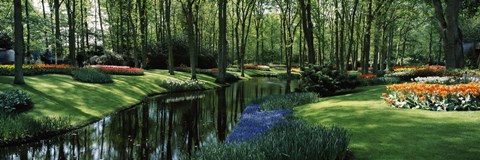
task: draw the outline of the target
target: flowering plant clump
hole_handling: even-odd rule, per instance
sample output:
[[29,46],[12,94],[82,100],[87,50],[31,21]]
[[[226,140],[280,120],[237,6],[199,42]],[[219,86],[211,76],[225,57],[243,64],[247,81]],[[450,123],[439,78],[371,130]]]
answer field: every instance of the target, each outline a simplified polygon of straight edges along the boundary
[[[63,74],[70,75],[72,70],[75,68],[69,65],[61,64],[56,65],[54,64],[42,64],[30,65],[26,64],[22,66],[22,67],[24,75],[30,76],[30,75],[51,74]],[[14,65],[0,65],[0,75],[9,76],[13,76],[15,67]]]
[[393,107],[397,108],[426,109],[424,110],[442,111],[465,110],[476,110],[480,109],[480,83],[474,82],[466,84],[449,85],[416,83],[408,83],[392,85],[387,86],[387,90],[391,93],[383,93],[382,98]]
[[164,81],[159,85],[164,88],[165,88],[169,91],[175,92],[182,91],[201,90],[202,90],[205,88],[203,82],[197,80],[181,81],[172,81],[166,80],[168,81]]
[[358,75],[359,78],[366,79],[375,78],[378,76],[375,74],[362,74]]
[[97,68],[101,71],[108,74],[113,75],[144,75],[144,70],[140,68],[134,68],[127,66],[106,65],[89,65],[91,66],[87,66],[87,68]]
[[268,111],[260,112],[260,105],[249,105],[244,111],[241,116],[240,121],[237,125],[235,129],[227,138],[227,142],[244,142],[250,140],[267,131],[271,128],[286,121],[283,117],[293,112],[290,110],[280,110]]
[[428,77],[417,77],[412,79],[413,82],[423,83],[434,84],[454,84],[456,83],[456,79],[454,77],[450,77],[446,76],[446,77],[435,76],[432,76]]
[[245,69],[251,69],[264,70],[268,70],[271,68],[268,66],[256,65],[246,64],[244,65]]

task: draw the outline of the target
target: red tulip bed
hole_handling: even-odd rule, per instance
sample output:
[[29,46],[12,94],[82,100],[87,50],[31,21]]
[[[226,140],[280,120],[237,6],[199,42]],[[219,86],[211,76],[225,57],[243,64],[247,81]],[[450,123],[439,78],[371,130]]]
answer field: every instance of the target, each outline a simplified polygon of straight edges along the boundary
[[144,75],[144,70],[140,68],[134,68],[127,66],[123,66],[105,65],[93,65],[89,67],[95,68],[99,68],[102,71],[108,74],[115,75]]

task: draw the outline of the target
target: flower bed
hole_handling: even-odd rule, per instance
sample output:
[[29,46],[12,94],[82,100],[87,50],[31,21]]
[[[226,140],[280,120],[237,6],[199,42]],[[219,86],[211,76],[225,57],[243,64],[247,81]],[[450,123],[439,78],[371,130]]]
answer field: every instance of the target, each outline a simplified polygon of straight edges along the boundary
[[[27,64],[22,66],[23,72],[24,75],[29,76],[33,75],[50,74],[63,74],[70,75],[72,70],[76,68],[69,65],[61,64],[56,65],[54,64],[45,64],[29,65]],[[14,74],[15,66],[13,65],[0,65],[0,75],[7,76],[14,76],[15,72]]]
[[390,94],[384,93],[382,96],[386,101],[389,104],[393,107],[397,108],[426,109],[424,110],[441,111],[466,110],[478,110],[480,106],[480,101],[479,97],[480,93],[480,83],[472,82],[467,84],[447,85],[434,84],[410,83],[391,85],[386,87]]
[[256,65],[246,64],[244,65],[245,69],[251,69],[264,70],[268,70],[271,68],[268,66]]
[[240,121],[237,125],[235,129],[227,138],[227,142],[244,142],[250,140],[267,131],[271,128],[277,125],[286,121],[283,117],[292,113],[292,110],[282,110],[268,111],[260,112],[260,105],[249,105],[244,111],[241,116]]
[[101,70],[103,72],[112,75],[144,75],[144,70],[140,68],[134,68],[127,66],[106,65],[89,65],[91,66],[87,66],[87,68],[97,68]]
[[375,78],[378,76],[375,74],[361,74],[357,76],[359,77],[357,78],[366,79]]

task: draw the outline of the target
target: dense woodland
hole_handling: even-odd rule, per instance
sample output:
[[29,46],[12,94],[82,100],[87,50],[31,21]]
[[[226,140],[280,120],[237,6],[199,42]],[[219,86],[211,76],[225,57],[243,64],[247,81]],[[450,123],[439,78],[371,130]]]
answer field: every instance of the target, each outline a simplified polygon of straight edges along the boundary
[[332,65],[341,71],[361,69],[365,74],[371,66],[371,72],[385,71],[395,65],[408,65],[431,64],[446,65],[447,69],[467,66],[475,68],[479,67],[477,55],[464,53],[464,43],[480,42],[480,16],[477,11],[480,2],[473,0],[446,1],[438,0],[285,0],[220,0],[216,1],[206,0],[18,0],[10,1],[2,0],[0,4],[0,32],[14,40],[17,62],[23,61],[22,55],[29,57],[35,52],[43,53],[47,49],[54,51],[56,63],[68,63],[81,66],[85,64],[103,64],[126,65],[145,68],[168,68],[173,75],[175,66],[191,66],[192,79],[195,79],[195,68],[219,68],[221,73],[225,72],[225,66],[235,66],[241,69],[243,75],[244,64],[266,65],[270,63],[286,65],[287,73],[294,66],[302,67],[308,64]]

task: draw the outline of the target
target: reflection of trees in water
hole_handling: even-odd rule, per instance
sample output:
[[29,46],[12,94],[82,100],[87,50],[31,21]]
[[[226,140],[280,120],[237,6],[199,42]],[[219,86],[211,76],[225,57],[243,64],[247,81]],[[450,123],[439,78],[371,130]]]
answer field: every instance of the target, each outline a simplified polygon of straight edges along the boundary
[[[280,81],[269,79],[253,79],[255,80],[236,83],[228,87],[210,91],[178,94],[173,94],[146,101],[142,106],[133,108],[114,115],[88,126],[65,135],[42,141],[22,146],[8,148],[8,151],[0,150],[0,159],[10,159],[14,157],[32,159],[152,159],[176,159],[183,154],[187,155],[207,143],[223,142],[234,127],[247,102],[251,100],[273,94],[282,94],[289,90],[290,82]],[[168,98],[175,101],[164,102]]]

